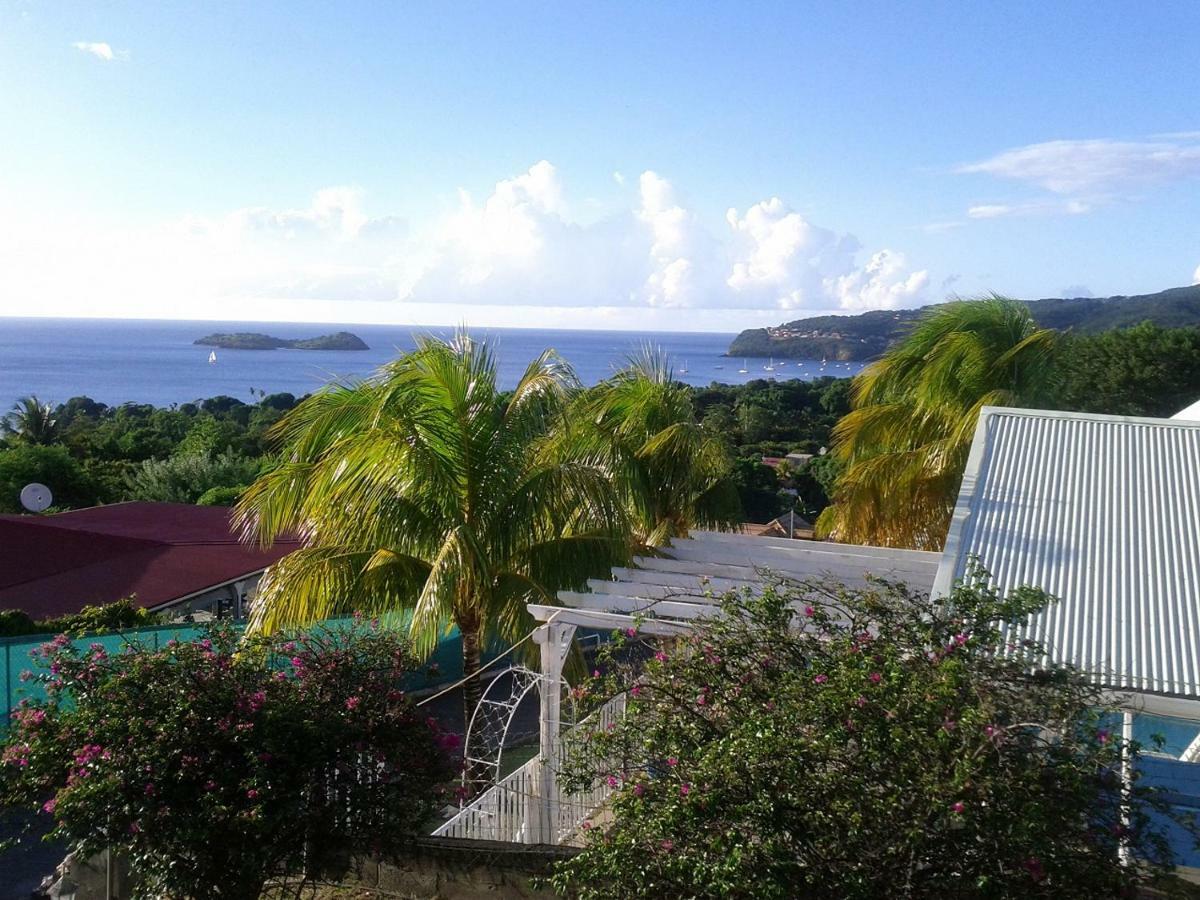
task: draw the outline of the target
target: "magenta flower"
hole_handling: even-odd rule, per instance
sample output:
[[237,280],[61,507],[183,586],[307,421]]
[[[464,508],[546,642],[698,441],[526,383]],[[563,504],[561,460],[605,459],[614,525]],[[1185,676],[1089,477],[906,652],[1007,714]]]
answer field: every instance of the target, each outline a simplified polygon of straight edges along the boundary
[[954,803],[951,807],[951,811],[956,814],[962,814],[965,809],[965,805],[960,801]]
[[259,798],[259,791],[255,789],[249,789],[246,794],[247,798],[253,800]]
[[878,672],[873,672],[869,674],[869,679],[872,683],[876,684],[880,683],[882,679],[882,675]]
[[1099,729],[1096,734],[1097,741],[1102,745],[1107,744],[1110,737],[1110,731],[1107,729]]
[[632,638],[637,637],[637,629],[634,627],[630,627],[626,629],[625,633],[627,637]]
[[665,839],[660,842],[660,846],[663,851],[668,852],[673,851],[674,847],[673,841],[669,839]]
[[351,696],[345,700],[345,706],[347,710],[355,710],[361,703],[361,697],[357,696]]
[[804,608],[804,615],[807,617],[812,617],[815,613],[814,609],[811,605]]
[[645,786],[641,783],[637,783],[633,789],[634,794],[638,797],[642,797],[645,793]]
[[619,784],[618,780],[615,776],[609,775],[606,780],[607,785],[611,788],[616,788]]
[[680,796],[684,797],[689,796],[691,788],[689,783],[685,782],[680,785],[679,790]]
[[828,680],[828,676],[824,674],[818,674],[813,678],[813,682],[818,685],[826,683]]
[[630,690],[630,695],[635,698],[640,697],[642,693],[641,685],[633,685]]
[[592,671],[592,678],[596,678],[597,679],[601,677],[601,674],[598,669]]
[[654,655],[655,660],[659,662],[666,662],[668,658],[666,654],[663,651],[659,650]]
[[667,765],[673,767],[677,766],[679,761],[677,757],[672,756],[667,758]]

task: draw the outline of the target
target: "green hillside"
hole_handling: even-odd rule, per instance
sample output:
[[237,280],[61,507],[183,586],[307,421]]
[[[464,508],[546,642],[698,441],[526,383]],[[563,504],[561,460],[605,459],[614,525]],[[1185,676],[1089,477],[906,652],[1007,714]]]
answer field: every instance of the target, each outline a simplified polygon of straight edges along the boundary
[[[727,352],[730,356],[816,359],[863,360],[875,358],[901,337],[908,326],[921,314],[921,310],[882,310],[851,316],[829,315],[796,320],[773,328],[747,329],[737,336]],[[1044,299],[1028,302],[1032,313],[1041,325],[1058,330],[1090,333],[1134,325],[1146,320],[1165,327],[1200,326],[1200,285],[1167,289],[1155,294],[1101,298]]]

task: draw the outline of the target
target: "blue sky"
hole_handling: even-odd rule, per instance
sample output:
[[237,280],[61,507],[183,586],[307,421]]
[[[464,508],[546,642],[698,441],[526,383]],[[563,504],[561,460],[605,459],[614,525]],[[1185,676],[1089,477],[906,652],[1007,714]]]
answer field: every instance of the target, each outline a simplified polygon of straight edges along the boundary
[[1200,280],[1200,105],[1195,62],[1200,4],[1012,3],[198,4],[0,2],[0,314],[138,316],[730,330],[823,312],[912,305],[991,290],[1027,297],[1146,292]]

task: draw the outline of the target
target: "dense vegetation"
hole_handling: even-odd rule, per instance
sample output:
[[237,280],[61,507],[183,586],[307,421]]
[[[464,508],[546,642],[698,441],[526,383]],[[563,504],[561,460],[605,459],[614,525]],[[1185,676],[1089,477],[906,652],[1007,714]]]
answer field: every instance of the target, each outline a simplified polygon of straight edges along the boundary
[[398,687],[415,662],[406,638],[360,621],[289,638],[239,640],[233,631],[219,629],[197,642],[170,642],[158,650],[135,645],[110,656],[99,643],[83,650],[63,636],[46,644],[31,676],[44,684],[48,699],[21,704],[0,754],[0,809],[42,810],[56,821],[50,837],[63,840],[86,858],[110,848],[129,860],[138,879],[136,897],[258,899],[266,878],[303,875],[311,880],[342,871],[351,853],[391,854],[425,826],[453,772],[447,752],[457,744],[421,713]]
[[[608,729],[571,739],[565,776],[574,788],[605,779],[615,791],[598,822],[584,822],[585,850],[559,866],[551,882],[565,896],[588,898],[877,898],[1132,897],[1170,864],[1168,798],[1134,780],[1126,794],[1117,775],[1127,746],[1112,725],[1119,720],[1100,689],[1070,669],[1046,664],[1040,645],[1010,645],[1001,626],[1020,622],[1047,602],[1045,594],[1028,588],[999,597],[979,578],[936,602],[883,582],[859,590],[818,583],[772,585],[759,597],[730,594],[721,600],[724,613],[673,646],[659,646],[645,665],[621,664],[634,655],[621,645],[639,640],[636,628],[619,634],[582,695],[596,704],[625,691],[626,716]],[[1144,865],[1124,865],[1121,850],[1131,851]]]
[[53,407],[33,397],[21,401],[4,421],[7,432],[0,446],[0,513],[20,512],[19,493],[24,485],[36,480],[51,487],[56,508],[77,508],[126,500],[228,503],[258,476],[267,459],[267,430],[298,402],[292,394],[263,395],[250,404],[226,395],[164,409],[138,403],[112,407],[81,396]]
[[158,615],[136,605],[129,599],[122,599],[109,604],[99,605],[86,605],[77,613],[37,620],[20,610],[0,610],[0,638],[35,634],[54,634],[91,635],[153,625],[160,621]]
[[[879,310],[852,316],[820,316],[788,322],[771,331],[761,328],[742,331],[730,346],[729,355],[787,358],[861,360],[873,359],[898,342],[920,318],[924,310]],[[1043,299],[1026,303],[1039,327],[1078,334],[1092,334],[1115,328],[1125,328],[1147,321],[1168,328],[1200,326],[1200,284],[1146,295],[1101,298]]]

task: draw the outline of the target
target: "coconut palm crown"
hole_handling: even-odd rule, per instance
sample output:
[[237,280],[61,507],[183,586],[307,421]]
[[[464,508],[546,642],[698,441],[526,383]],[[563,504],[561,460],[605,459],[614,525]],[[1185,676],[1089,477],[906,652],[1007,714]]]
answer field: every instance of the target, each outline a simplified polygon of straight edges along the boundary
[[36,396],[31,395],[18,400],[9,412],[0,419],[0,433],[18,438],[28,443],[37,444],[50,444],[55,442],[59,435],[59,423],[50,404],[41,402]]
[[[305,546],[268,569],[251,615],[251,629],[266,632],[352,611],[374,614],[411,611],[411,635],[419,652],[431,652],[450,625],[461,630],[465,675],[479,671],[481,649],[492,636],[515,642],[533,627],[526,603],[551,600],[558,589],[581,585],[588,576],[602,574],[626,556],[628,528],[623,509],[604,470],[593,464],[550,451],[553,435],[577,383],[570,369],[550,350],[531,363],[512,394],[499,394],[495,359],[489,347],[460,334],[449,343],[429,338],[363,383],[338,385],[309,397],[275,427],[282,461],[247,490],[234,517],[246,537],[266,544],[288,531],[301,534]],[[464,713],[468,721],[480,693],[479,678],[465,685]]]
[[1038,401],[1049,388],[1055,333],[1037,326],[1025,303],[994,294],[978,300],[957,300],[934,307],[919,319],[907,336],[854,379],[851,410],[834,428],[833,454],[844,467],[834,487],[833,504],[823,512],[817,523],[818,532],[844,542],[940,550],[944,541],[980,410],[985,406],[1027,406]]
[[601,463],[611,474],[632,520],[635,546],[643,549],[661,545],[674,537],[685,537],[694,528],[730,529],[742,519],[741,505],[732,477],[733,462],[723,439],[696,421],[690,388],[673,379],[670,358],[649,346],[633,356],[613,376],[579,397],[571,418],[571,441],[578,452]]

